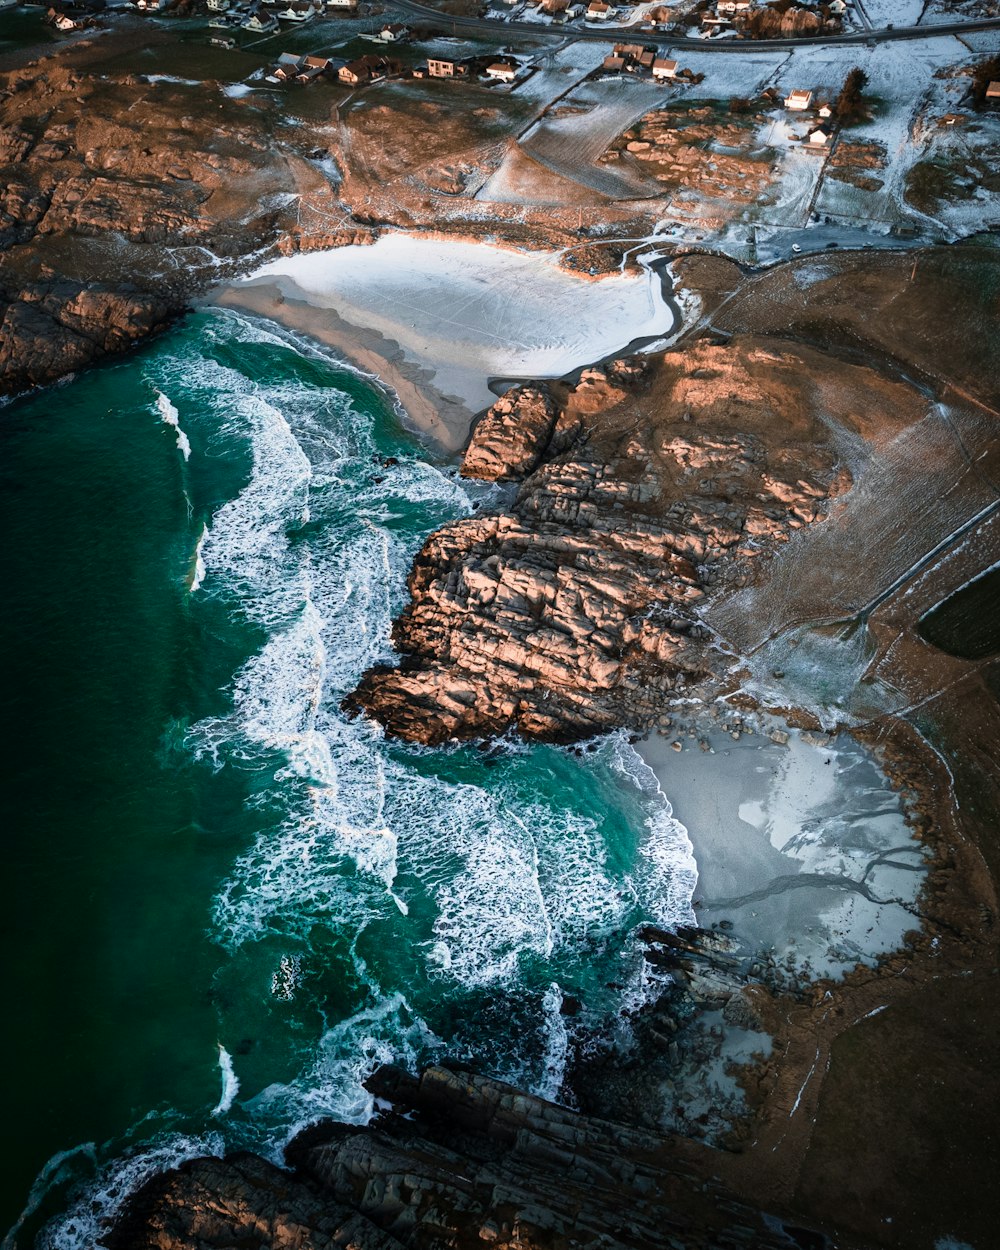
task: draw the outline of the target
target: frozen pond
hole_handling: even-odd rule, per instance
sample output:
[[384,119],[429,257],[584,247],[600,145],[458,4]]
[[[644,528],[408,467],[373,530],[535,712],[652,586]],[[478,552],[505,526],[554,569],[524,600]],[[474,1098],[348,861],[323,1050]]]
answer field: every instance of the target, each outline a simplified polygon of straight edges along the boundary
[[699,876],[694,902],[701,926],[728,920],[735,936],[754,951],[774,950],[776,961],[792,975],[840,976],[860,962],[872,964],[878,955],[901,947],[906,931],[920,927],[913,908],[926,871],[923,853],[904,817],[901,802],[870,752],[845,733],[833,738],[791,731],[787,745],[753,733],[739,737],[718,730],[703,738],[712,751],[700,749],[696,740],[681,736],[683,750],[675,751],[663,737],[644,742],[639,749],[656,773],[679,821],[686,827],[694,847]]

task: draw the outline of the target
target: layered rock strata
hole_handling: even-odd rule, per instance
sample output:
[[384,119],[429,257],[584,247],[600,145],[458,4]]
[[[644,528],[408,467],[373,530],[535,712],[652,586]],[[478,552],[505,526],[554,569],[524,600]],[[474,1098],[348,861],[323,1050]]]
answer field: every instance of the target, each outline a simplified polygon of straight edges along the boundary
[[[699,621],[699,605],[720,580],[733,581],[753,559],[822,518],[830,501],[850,486],[850,474],[838,465],[837,440],[892,421],[895,388],[871,371],[770,340],[744,339],[722,347],[705,343],[647,364],[635,359],[585,371],[576,386],[530,387],[506,396],[485,415],[474,432],[462,472],[480,478],[523,481],[509,511],[457,521],[432,534],[416,558],[409,581],[412,601],[394,627],[393,641],[403,656],[399,667],[371,669],[346,705],[370,713],[397,736],[424,743],[498,734],[515,725],[524,735],[566,742],[625,725],[640,729],[655,724],[669,698],[691,690],[721,665],[711,637]],[[833,395],[840,411],[827,412]]]
[[307,1130],[288,1147],[294,1176],[250,1155],[198,1160],[154,1179],[135,1197],[107,1243],[110,1250],[205,1250],[215,1247],[381,1250],[493,1247],[497,1250],[593,1248],[603,1250],[788,1250],[789,1246],[821,1250],[827,1240],[818,1232],[753,1210],[703,1173],[710,1153],[649,1133],[574,1113],[488,1078],[431,1067],[418,1079],[391,1067],[376,1074],[370,1088],[393,1109],[365,1129],[327,1123]]

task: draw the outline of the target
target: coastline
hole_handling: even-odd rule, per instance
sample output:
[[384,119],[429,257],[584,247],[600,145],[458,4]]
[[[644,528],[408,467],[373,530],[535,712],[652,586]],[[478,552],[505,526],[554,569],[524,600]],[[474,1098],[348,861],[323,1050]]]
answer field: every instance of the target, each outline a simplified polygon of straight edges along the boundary
[[432,383],[433,371],[407,360],[402,347],[376,330],[367,329],[347,321],[331,308],[320,308],[310,302],[293,281],[283,278],[274,280],[262,279],[222,284],[205,299],[206,305],[228,308],[267,318],[337,351],[351,363],[389,387],[400,401],[403,424],[431,440],[441,450],[453,456],[464,447],[476,415],[459,397],[443,395]]
[[684,321],[673,293],[667,258],[650,253],[633,271],[590,276],[564,268],[554,252],[516,250],[482,242],[391,232],[372,244],[301,253],[269,262],[248,277],[227,282],[210,293],[204,303],[240,309],[269,318],[332,348],[396,392],[408,423],[451,455],[463,450],[476,417],[517,381],[560,379],[604,361],[666,344]]

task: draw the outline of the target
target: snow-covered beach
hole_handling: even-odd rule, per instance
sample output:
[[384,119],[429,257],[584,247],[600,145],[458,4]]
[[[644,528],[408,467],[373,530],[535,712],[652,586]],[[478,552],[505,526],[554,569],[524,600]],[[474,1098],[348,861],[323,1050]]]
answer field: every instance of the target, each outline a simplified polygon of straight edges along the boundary
[[464,446],[472,418],[495,400],[490,379],[558,377],[621,350],[640,340],[667,337],[675,327],[675,314],[664,298],[660,273],[650,268],[593,279],[560,267],[557,253],[516,251],[486,244],[390,233],[371,246],[356,246],[277,259],[216,295],[217,302],[269,316],[334,347],[395,389],[411,421],[452,452]]

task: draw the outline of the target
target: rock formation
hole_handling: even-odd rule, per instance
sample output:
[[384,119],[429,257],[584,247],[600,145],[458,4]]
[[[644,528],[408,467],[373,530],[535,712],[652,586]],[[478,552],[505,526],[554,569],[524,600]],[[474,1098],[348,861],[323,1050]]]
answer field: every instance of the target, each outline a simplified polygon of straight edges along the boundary
[[133,1198],[107,1243],[109,1250],[206,1250],[215,1247],[381,1250],[445,1250],[594,1247],[603,1250],[751,1250],[820,1250],[827,1243],[821,1232],[754,1211],[705,1174],[710,1151],[575,1113],[484,1077],[430,1067],[419,1079],[390,1067],[375,1074],[369,1088],[393,1109],[364,1129],[328,1123],[306,1130],[288,1148],[294,1176],[252,1155],[197,1160],[155,1178]]
[[412,601],[393,629],[402,664],[368,672],[346,706],[370,712],[395,735],[425,743],[502,733],[512,725],[528,736],[567,741],[626,725],[640,729],[657,722],[669,697],[701,681],[719,664],[696,610],[708,591],[801,527],[820,520],[829,501],[850,485],[817,399],[834,372],[843,431],[856,431],[892,408],[883,381],[870,371],[769,340],[743,340],[724,347],[704,343],[648,364],[633,360],[585,371],[575,387],[530,387],[507,395],[478,423],[462,472],[496,480],[525,479],[509,511],[457,521],[432,534],[415,560],[409,583]]
[[[63,376],[104,355],[121,351],[164,325],[199,291],[244,257],[274,242],[281,225],[296,233],[283,208],[299,192],[330,193],[326,178],[293,150],[275,147],[257,115],[216,90],[210,113],[205,110],[205,95],[215,85],[144,79],[132,73],[109,71],[99,46],[81,45],[0,76],[0,395],[12,395]],[[290,143],[311,139],[289,128]]]

